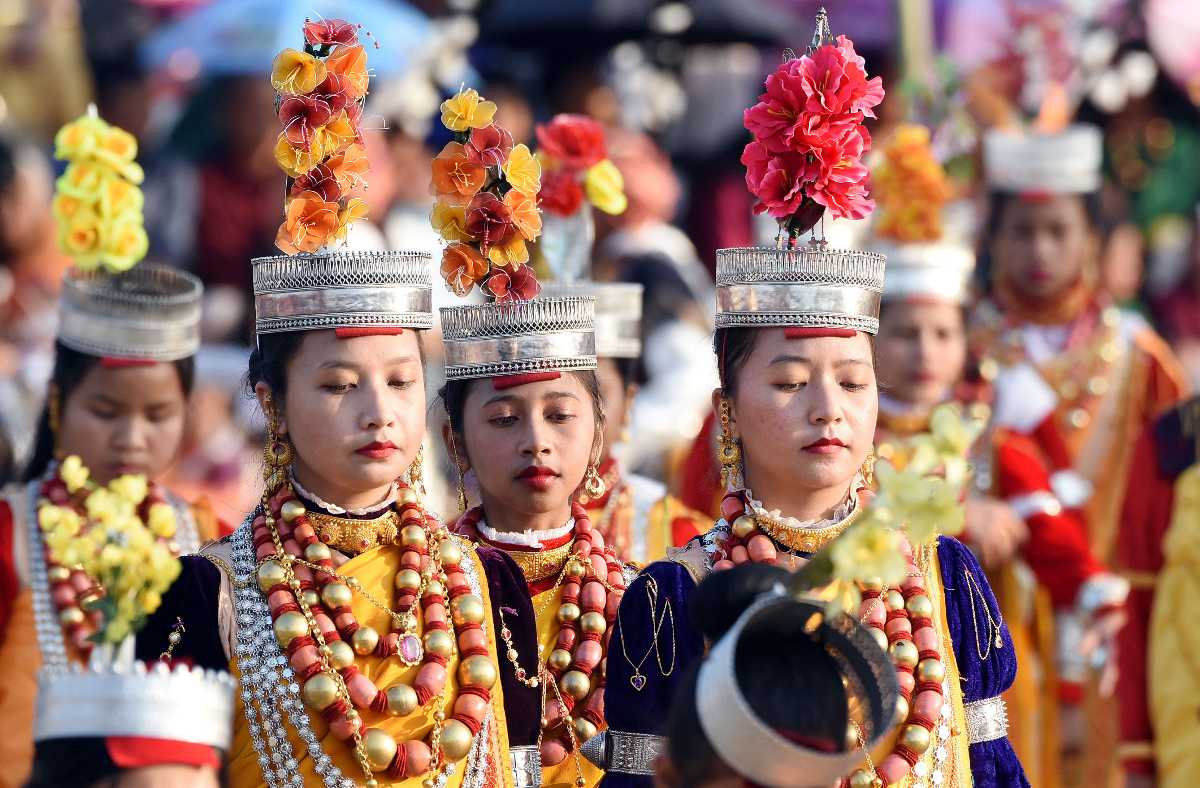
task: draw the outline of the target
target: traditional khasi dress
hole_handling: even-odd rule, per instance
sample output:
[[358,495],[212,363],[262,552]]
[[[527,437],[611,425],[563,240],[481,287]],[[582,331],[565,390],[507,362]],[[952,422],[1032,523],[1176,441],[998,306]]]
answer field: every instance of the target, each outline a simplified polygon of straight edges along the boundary
[[1197,436],[1200,432],[1200,399],[1194,398],[1164,415],[1138,439],[1123,508],[1123,528],[1118,549],[1125,575],[1133,587],[1127,603],[1127,622],[1119,636],[1118,651],[1120,674],[1116,695],[1121,708],[1119,757],[1126,772],[1151,776],[1162,788],[1179,788],[1193,784],[1199,767],[1195,703],[1200,677],[1190,656],[1198,650],[1195,638],[1180,622],[1188,620],[1196,593],[1196,567],[1200,554],[1197,524],[1200,520],[1200,465],[1197,461]]
[[[378,785],[419,786],[425,778],[447,786],[510,786],[503,689],[495,680],[498,654],[485,561],[505,563],[505,557],[456,538],[422,507],[413,486],[401,482],[377,505],[353,512],[322,500],[281,470],[269,480],[264,500],[233,534],[185,560],[184,571],[141,639],[153,650],[152,631],[164,636],[177,618],[187,629],[176,653],[207,667],[228,667],[241,684],[228,769],[230,786],[340,785],[374,779]],[[253,262],[257,329],[259,334],[332,329],[340,339],[424,329],[432,325],[430,259],[426,253],[356,252],[260,258]],[[360,736],[366,764],[355,749]],[[432,762],[437,747],[446,758]]]
[[[582,493],[578,501],[586,508],[591,521],[622,558],[642,565],[665,556],[669,548],[681,546],[708,529],[709,517],[691,509],[668,493],[665,485],[653,479],[626,471],[616,457],[610,454],[601,463],[599,470],[605,482],[605,491],[597,496]],[[551,283],[544,288],[543,297],[592,296],[596,304],[596,358],[626,359],[639,357],[641,353],[640,329],[643,287],[636,283],[614,282],[596,282],[584,280],[570,283]]]
[[[1051,308],[1030,305],[999,269],[994,271],[992,298],[978,307],[971,340],[981,356],[983,373],[994,380],[996,423],[1030,437],[1052,474],[1054,496],[1063,508],[1081,510],[1093,555],[1103,565],[1122,568],[1115,548],[1121,537],[1120,509],[1135,443],[1148,424],[1187,392],[1186,380],[1168,347],[1138,316],[1107,305],[1087,272]],[[1085,196],[1101,188],[1102,137],[1098,128],[1076,124],[1057,134],[1015,134],[992,131],[984,140],[988,188],[1016,199],[1033,199],[1048,194]],[[1084,755],[1061,768],[1065,785],[1099,785],[1112,779],[1117,767],[1114,755],[1118,714],[1114,704],[1090,688],[1086,665],[1063,665],[1064,701],[1084,704],[1089,727]],[[1059,615],[1056,634],[1059,654],[1078,652],[1080,620]],[[1120,601],[1102,593],[1099,606]]]
[[[29,776],[33,753],[32,735],[37,672],[54,644],[43,638],[35,624],[40,614],[71,621],[66,637],[68,656],[73,662],[85,659],[87,629],[82,626],[77,600],[92,585],[82,572],[69,573],[61,566],[46,572],[46,550],[38,524],[39,500],[53,487],[60,487],[57,462],[52,462],[42,478],[6,489],[0,497],[0,658],[7,668],[9,680],[0,691],[0,716],[7,721],[9,733],[0,742],[0,761],[8,766],[0,776],[0,786],[22,786]],[[200,345],[199,331],[201,284],[191,275],[169,267],[145,264],[118,275],[72,269],[65,274],[58,342],[75,351],[97,356],[102,365],[121,366],[172,362],[193,356]],[[192,506],[167,490],[151,484],[150,499],[170,504],[175,513],[176,533],[174,540],[180,553],[193,553],[203,542],[218,536],[222,527],[207,505]]]
[[[500,533],[488,525],[484,507],[468,510],[453,529],[478,544],[497,549],[514,561],[488,567],[498,625],[511,650],[501,665],[509,741],[519,786],[595,785],[603,773],[579,754],[578,744],[606,727],[603,705],[604,674],[600,667],[606,653],[617,602],[626,582],[626,568],[596,528],[583,507],[575,503],[570,520],[551,532]],[[481,384],[500,390],[557,378],[566,372],[595,369],[594,302],[590,297],[564,297],[442,309],[447,381],[482,379]],[[563,719],[569,716],[575,723],[568,728]]]
[[[1012,685],[1017,666],[1012,641],[982,569],[970,551],[953,538],[940,537],[937,543],[914,551],[915,568],[932,604],[909,629],[932,627],[936,656],[945,668],[941,681],[922,681],[905,697],[912,702],[907,728],[918,724],[929,731],[928,747],[918,754],[888,740],[875,754],[875,765],[895,756],[906,760],[910,768],[899,784],[1007,786],[1029,784],[1006,736],[1006,719],[1000,695]],[[646,568],[629,587],[620,606],[607,673],[605,706],[610,728],[605,746],[606,786],[651,785],[651,760],[659,750],[669,706],[688,665],[702,655],[706,644],[688,620],[688,600],[694,588],[738,541],[724,518],[704,536]],[[718,251],[717,267],[717,327],[784,326],[789,336],[848,335],[857,330],[877,332],[879,295],[883,285],[884,257],[863,252],[834,250],[815,245],[795,250],[756,248]],[[722,504],[752,516],[759,529],[768,536],[781,565],[797,565],[842,532],[861,509],[862,477],[847,482],[847,498],[828,521],[800,522],[777,512],[764,512],[748,489],[729,493]],[[882,595],[891,609],[887,619],[906,616],[903,595],[890,589]]]

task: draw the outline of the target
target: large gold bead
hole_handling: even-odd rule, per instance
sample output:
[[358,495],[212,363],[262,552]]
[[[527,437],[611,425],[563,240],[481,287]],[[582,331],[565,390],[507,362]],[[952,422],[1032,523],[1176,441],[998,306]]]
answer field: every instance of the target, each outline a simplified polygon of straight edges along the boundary
[[560,682],[560,686],[563,692],[578,700],[582,700],[589,692],[591,687],[590,680],[585,674],[577,670],[571,670],[564,674]]
[[269,593],[270,589],[276,586],[287,582],[287,577],[285,569],[278,561],[270,560],[263,563],[258,569],[256,573],[257,580],[260,590],[265,594]]
[[444,598],[446,594],[446,589],[443,583],[437,580],[430,580],[426,585],[424,593],[427,596],[439,596]]
[[561,605],[557,612],[557,619],[562,624],[572,622],[580,618],[581,612],[577,604],[568,602]]
[[748,515],[741,515],[732,522],[731,526],[731,530],[734,536],[743,540],[748,539],[757,529],[757,524],[753,517]]
[[911,668],[915,667],[918,661],[919,653],[916,647],[911,640],[899,640],[892,644],[890,648],[891,657],[894,663],[899,666]]
[[287,522],[292,522],[297,518],[304,515],[306,512],[304,505],[297,500],[293,499],[284,502],[280,510],[280,516]]
[[328,546],[318,541],[308,545],[305,549],[305,556],[306,560],[312,563],[319,563],[319,562],[332,559],[332,554]]
[[463,556],[461,548],[457,542],[453,537],[447,537],[441,542],[439,550],[440,559],[444,565],[451,566],[460,565]]
[[321,596],[322,600],[326,606],[332,609],[351,605],[353,597],[351,589],[346,583],[334,582],[324,586],[321,591]]
[[459,626],[482,623],[484,618],[485,610],[482,599],[474,594],[463,594],[451,601],[450,608],[451,615],[454,623]]
[[403,569],[396,574],[394,581],[395,588],[398,592],[405,593],[414,593],[419,589],[421,582],[421,576],[416,570],[410,569]]
[[903,723],[908,717],[910,712],[910,705],[907,699],[902,695],[898,695],[897,698],[895,713],[895,724]]
[[308,622],[300,612],[290,611],[284,613],[276,619],[273,625],[275,635],[280,645],[286,649],[294,639],[308,634]]
[[916,678],[920,681],[941,683],[945,678],[946,672],[944,663],[940,659],[927,658],[920,660],[915,671]]
[[851,788],[873,788],[875,779],[869,770],[864,769],[858,769],[852,773],[849,780],[849,784]]
[[416,525],[408,525],[403,528],[400,533],[400,541],[402,546],[417,549],[424,548],[427,543],[427,539],[425,531],[423,527]]
[[85,615],[82,609],[76,606],[70,606],[61,610],[59,614],[60,623],[64,626],[75,626],[83,624],[85,620]]
[[373,770],[382,771],[389,767],[397,752],[397,744],[391,735],[377,728],[368,728],[363,735],[363,748],[368,762]]
[[420,498],[417,492],[412,487],[404,487],[400,490],[399,501],[401,504],[412,505],[418,505],[420,502]]
[[885,601],[886,607],[890,610],[898,610],[905,608],[905,601],[903,596],[899,591],[892,589],[885,594]]
[[417,707],[419,702],[417,694],[411,686],[401,683],[389,687],[386,692],[388,711],[392,716],[405,716],[413,712]]
[[67,582],[70,578],[71,570],[64,566],[53,566],[48,568],[47,575],[50,582],[54,583]]
[[302,687],[302,697],[306,705],[318,711],[326,709],[337,700],[339,688],[337,682],[327,673],[318,673],[307,680]]
[[922,726],[917,724],[908,724],[903,727],[900,737],[900,742],[917,754],[922,754],[928,749],[931,743],[931,735],[929,730]]
[[569,667],[572,658],[570,652],[563,649],[556,649],[550,652],[547,662],[548,666],[559,671],[564,671]]
[[423,640],[424,648],[427,653],[445,658],[449,658],[454,652],[455,645],[453,636],[445,630],[435,629],[425,633]]
[[859,583],[864,591],[882,592],[884,584],[881,578],[873,577],[864,580]]
[[906,605],[907,609],[911,616],[918,618],[931,618],[933,614],[933,603],[927,595],[919,594],[911,597],[907,600]]
[[351,644],[355,652],[361,656],[366,656],[373,653],[379,642],[380,638],[379,634],[374,628],[367,626],[360,626],[353,634]]
[[333,667],[340,670],[353,664],[355,655],[351,646],[345,640],[338,640],[327,643],[330,651],[329,661]]
[[456,762],[466,757],[471,748],[473,737],[469,728],[459,720],[449,719],[445,723],[441,733],[440,742],[442,751],[448,761]]
[[880,648],[886,652],[889,648],[889,640],[884,630],[876,627],[870,627],[868,630]]
[[587,573],[587,566],[577,556],[573,555],[568,558],[566,569],[567,576],[578,578],[582,578]]
[[580,627],[583,632],[588,633],[596,633],[603,634],[607,628],[607,623],[603,614],[595,611],[591,611],[582,615],[580,619]]
[[575,720],[574,726],[577,739],[580,743],[585,742],[589,740],[598,734],[598,730],[594,724],[585,718],[580,717]]
[[498,677],[498,672],[496,666],[486,655],[473,655],[460,662],[458,669],[459,682],[464,685],[469,685],[481,687],[485,689],[491,689]]
[[320,604],[320,597],[315,591],[308,589],[301,592],[302,601],[308,608],[312,608]]

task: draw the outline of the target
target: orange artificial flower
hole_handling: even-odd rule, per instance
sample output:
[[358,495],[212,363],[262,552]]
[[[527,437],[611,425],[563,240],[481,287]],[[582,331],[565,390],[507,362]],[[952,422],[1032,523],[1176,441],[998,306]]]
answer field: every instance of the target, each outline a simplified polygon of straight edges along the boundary
[[327,72],[327,65],[312,55],[298,50],[288,48],[280,52],[275,58],[272,69],[271,82],[276,91],[283,94],[300,95],[310,93],[324,80]]
[[523,239],[531,241],[535,239],[540,235],[542,228],[541,216],[537,206],[536,198],[513,189],[505,195],[503,202],[508,207],[511,214],[511,222]]
[[358,130],[344,109],[336,115],[323,127],[324,133],[324,151],[326,155],[339,153],[355,142],[358,136]]
[[483,186],[487,178],[486,168],[479,164],[470,160],[466,154],[464,145],[456,142],[449,142],[432,162],[432,184],[435,195],[442,201],[455,206],[465,206]]
[[368,170],[369,164],[365,147],[358,143],[353,143],[344,150],[328,159],[324,164],[330,169],[343,193],[349,191],[353,188],[365,184],[365,174]]
[[475,284],[485,277],[489,269],[488,263],[474,246],[462,243],[453,243],[444,250],[441,271],[443,277],[452,291],[461,297],[466,296]]
[[325,64],[327,71],[343,78],[348,86],[348,92],[355,100],[367,94],[369,79],[366,63],[367,59],[364,47],[359,45],[340,46],[326,59]]
[[364,200],[354,197],[349,200],[346,205],[338,214],[338,228],[335,237],[339,240],[344,240],[348,234],[349,226],[355,222],[365,219],[368,213],[368,205]]
[[324,133],[322,129],[314,129],[311,136],[309,150],[293,146],[287,139],[286,134],[280,134],[274,149],[274,155],[277,162],[287,175],[296,178],[307,173],[320,163],[324,157]]
[[315,252],[329,242],[339,230],[339,207],[337,203],[324,201],[317,192],[305,191],[287,202],[285,221],[277,233],[276,246],[287,254],[295,254],[301,252]]
[[529,253],[524,239],[520,232],[509,234],[506,238],[499,242],[491,244],[488,251],[488,258],[495,266],[515,268],[522,264],[527,263],[529,259]]
[[452,205],[442,202],[436,202],[430,217],[433,228],[446,240],[450,242],[468,241],[473,240],[471,235],[465,230],[465,207]]

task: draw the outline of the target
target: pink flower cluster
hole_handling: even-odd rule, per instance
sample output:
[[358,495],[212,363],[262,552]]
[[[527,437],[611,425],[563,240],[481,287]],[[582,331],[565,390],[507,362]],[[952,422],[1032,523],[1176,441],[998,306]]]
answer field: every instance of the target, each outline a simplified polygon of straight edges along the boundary
[[884,97],[881,77],[867,78],[864,59],[855,52],[852,41],[840,35],[835,44],[824,45],[812,54],[787,61],[769,76],[758,102],[744,112],[744,126],[754,137],[742,154],[747,186],[757,199],[755,213],[766,212],[797,233],[811,228],[826,209],[836,218],[863,219],[874,207],[868,193],[869,173],[861,158],[870,147],[870,135],[862,124]]

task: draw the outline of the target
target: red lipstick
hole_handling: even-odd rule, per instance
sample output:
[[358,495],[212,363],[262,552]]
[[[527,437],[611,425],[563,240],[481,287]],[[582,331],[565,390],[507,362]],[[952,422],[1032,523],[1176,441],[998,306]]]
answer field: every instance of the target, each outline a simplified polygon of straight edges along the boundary
[[537,491],[544,491],[548,489],[559,474],[546,466],[541,466],[534,465],[526,468],[515,477]]
[[839,450],[846,448],[846,443],[835,437],[823,437],[802,448],[804,451],[816,454],[827,455],[833,454]]
[[389,441],[375,441],[364,445],[356,450],[356,453],[365,457],[375,460],[386,460],[399,448]]

